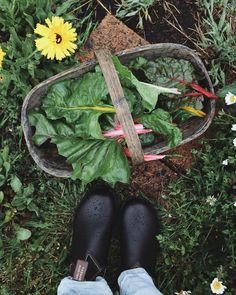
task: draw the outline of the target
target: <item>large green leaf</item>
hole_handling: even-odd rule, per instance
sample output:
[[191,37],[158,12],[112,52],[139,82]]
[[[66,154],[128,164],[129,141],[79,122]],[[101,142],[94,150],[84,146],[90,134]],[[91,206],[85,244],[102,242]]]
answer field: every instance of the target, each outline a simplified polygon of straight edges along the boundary
[[130,174],[130,170],[128,162],[122,150],[122,147],[113,140],[100,140],[90,139],[84,140],[80,138],[76,138],[66,139],[58,136],[53,138],[52,142],[56,144],[58,148],[59,154],[67,158],[67,161],[72,165],[74,170],[73,173],[72,178],[76,179],[80,179],[84,185],[96,179],[101,178],[106,181],[113,185],[118,182],[128,183]]
[[173,147],[177,146],[181,142],[182,138],[182,134],[179,128],[174,126],[172,123],[172,119],[170,114],[167,112],[161,109],[156,109],[150,114],[143,115],[141,118],[141,121],[146,128],[150,128],[155,132],[157,132],[167,137],[168,145],[168,146]]
[[[193,65],[189,61],[182,59],[177,59],[168,57],[158,58],[154,61],[149,61],[143,57],[139,57],[131,62],[130,65],[131,69],[138,70],[142,70],[150,82],[156,85],[169,88],[172,87],[176,87],[182,92],[186,92],[188,87],[182,83],[181,85],[178,81],[171,79],[174,78],[181,80],[185,80],[189,82],[193,81],[196,77],[195,71]],[[167,96],[172,97],[177,96],[169,93]]]
[[74,130],[68,124],[64,123],[61,121],[55,121],[53,122],[47,119],[43,113],[38,111],[38,110],[33,109],[31,110],[30,110],[28,115],[29,117],[30,125],[35,127],[35,132],[33,136],[33,139],[36,145],[41,145],[47,140],[59,134],[66,137],[74,135]]
[[155,108],[158,98],[159,94],[162,93],[171,92],[171,90],[167,88],[161,87],[155,85],[142,82],[139,81],[127,67],[121,64],[117,56],[113,56],[113,62],[121,80],[122,85],[126,87],[135,87],[141,96],[142,98],[142,102],[144,107],[150,111],[151,111]]
[[[75,132],[74,131],[70,124],[57,120],[48,120],[42,112],[40,113],[35,110],[31,110],[29,114],[30,120],[30,124],[35,127],[35,133],[33,137],[34,142],[38,145],[40,145],[49,139],[57,145],[59,154],[63,156],[67,159],[68,163],[72,164],[74,172],[72,177],[75,179],[80,179],[84,185],[96,179],[101,178],[113,185],[118,182],[128,183],[130,172],[129,164],[124,154],[121,146],[112,139],[93,139],[95,138],[85,139],[78,137],[78,133],[82,134],[82,130]],[[74,129],[79,128],[77,124]],[[93,120],[91,119],[91,125]]]
[[65,118],[68,123],[73,123],[76,127],[79,136],[99,138],[103,138],[99,122],[100,115],[104,113],[115,113],[114,107],[106,104],[103,101],[107,99],[108,91],[103,77],[101,73],[87,73],[79,80],[69,80],[57,83],[52,86],[47,94],[44,98],[42,107],[45,111],[48,119],[56,120],[55,119]]
[[10,183],[11,187],[15,193],[20,193],[22,188],[22,184],[19,178],[18,178],[15,174],[12,178]]

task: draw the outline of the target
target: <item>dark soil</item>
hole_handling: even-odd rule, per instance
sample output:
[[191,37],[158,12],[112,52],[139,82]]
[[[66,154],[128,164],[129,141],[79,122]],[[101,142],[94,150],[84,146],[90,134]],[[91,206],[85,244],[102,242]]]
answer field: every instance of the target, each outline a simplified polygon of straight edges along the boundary
[[117,185],[118,191],[121,191],[124,197],[133,196],[138,196],[142,197],[144,195],[149,198],[163,206],[167,207],[169,206],[167,200],[165,203],[160,197],[161,195],[167,193],[167,184],[177,178],[178,174],[166,165],[161,161],[149,161],[151,162],[146,162],[136,167],[133,167],[132,172],[130,184],[128,187],[122,184]]
[[[126,25],[137,33],[146,40],[151,43],[171,42],[173,43],[184,44],[192,48],[195,48],[194,43],[190,39],[195,37],[195,25],[198,13],[197,6],[193,0],[158,0],[156,4],[149,9],[149,14],[151,18],[151,22],[144,19],[144,30],[137,28],[138,21],[138,17],[135,16],[130,18],[126,18],[122,20]],[[93,21],[98,21],[99,22],[107,15],[107,11],[95,0],[94,7],[95,12]],[[114,15],[116,14],[117,6],[118,1],[102,0],[102,4]]]
[[[194,44],[187,37],[191,38],[194,37],[195,22],[197,11],[197,7],[195,1],[179,0],[164,1],[166,0],[158,2],[154,7],[150,9],[150,15],[153,23],[145,22],[144,27],[145,34],[145,38],[151,43],[171,42],[174,43],[184,44],[190,47],[194,48]],[[183,31],[186,35],[185,36],[175,28],[183,29]],[[172,23],[173,25],[169,24]]]

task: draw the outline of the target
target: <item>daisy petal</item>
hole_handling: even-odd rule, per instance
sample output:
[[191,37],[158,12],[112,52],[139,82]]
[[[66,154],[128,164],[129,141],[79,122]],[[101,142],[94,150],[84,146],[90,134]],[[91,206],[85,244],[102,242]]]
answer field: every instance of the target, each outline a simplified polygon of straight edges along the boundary
[[236,131],[236,124],[233,124],[231,130]]

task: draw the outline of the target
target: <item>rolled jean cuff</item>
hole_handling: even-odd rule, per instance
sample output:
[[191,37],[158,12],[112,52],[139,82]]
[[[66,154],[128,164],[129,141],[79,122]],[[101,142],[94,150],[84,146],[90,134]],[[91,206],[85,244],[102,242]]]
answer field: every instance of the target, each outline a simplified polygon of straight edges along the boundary
[[97,277],[95,281],[78,281],[74,280],[70,277],[66,277],[61,281],[59,287],[58,285],[57,295],[95,295],[93,294],[100,295],[112,295],[112,292],[109,287],[105,279],[101,277]]
[[130,269],[122,272],[119,277],[118,279],[118,283],[120,287],[120,294],[123,295],[162,295],[162,294],[156,287],[150,275],[142,268],[133,268],[135,269]]

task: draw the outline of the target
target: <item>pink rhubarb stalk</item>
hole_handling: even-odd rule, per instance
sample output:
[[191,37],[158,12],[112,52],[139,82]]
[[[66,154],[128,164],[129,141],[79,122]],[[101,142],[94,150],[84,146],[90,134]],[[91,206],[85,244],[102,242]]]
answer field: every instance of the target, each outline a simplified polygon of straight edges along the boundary
[[[117,125],[114,130],[104,131],[103,134],[104,137],[108,137],[113,138],[115,137],[124,138],[124,133],[121,127],[121,125]],[[137,134],[143,134],[152,132],[152,129],[145,129],[143,125],[144,124],[134,124],[135,128]]]
[[[148,154],[144,154],[144,161],[147,161],[158,160],[162,159],[166,156],[164,155]],[[124,152],[126,156],[131,158],[131,153],[128,148],[125,147],[124,150]]]

